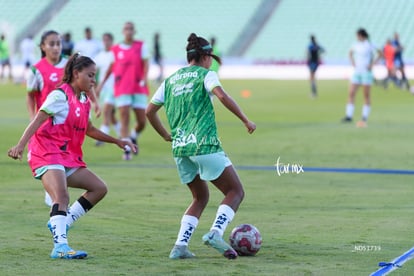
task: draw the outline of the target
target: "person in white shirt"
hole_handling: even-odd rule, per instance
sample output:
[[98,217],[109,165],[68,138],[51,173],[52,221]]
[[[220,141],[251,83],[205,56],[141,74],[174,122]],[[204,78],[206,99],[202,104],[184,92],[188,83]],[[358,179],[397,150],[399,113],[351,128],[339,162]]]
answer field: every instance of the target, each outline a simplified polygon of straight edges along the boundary
[[29,36],[22,40],[20,44],[21,59],[25,67],[25,68],[23,72],[23,79],[26,80],[26,78],[27,72],[31,65],[35,64],[35,50],[36,46],[32,35],[29,35]]
[[78,51],[81,55],[90,57],[90,58],[94,59],[99,52],[103,49],[102,43],[98,40],[94,39],[92,36],[92,32],[91,28],[87,27],[86,29],[85,27],[85,39],[81,40],[76,43],[74,48],[76,53]]
[[[99,93],[99,97],[103,106],[103,120],[100,129],[103,133],[109,134],[110,130],[110,126],[113,125],[116,133],[117,137],[120,137],[120,124],[117,120],[115,116],[115,108],[114,85],[114,78],[112,73],[107,80]],[[98,70],[98,79],[99,83],[102,82],[109,67],[113,63],[114,59],[113,53],[111,49],[113,45],[113,35],[110,33],[104,33],[102,38],[103,44],[105,49],[100,52],[95,58],[95,62]],[[100,146],[104,143],[100,141],[96,141],[96,146]]]
[[369,41],[369,36],[366,30],[360,27],[357,32],[357,40],[351,48],[349,55],[351,63],[354,69],[354,72],[352,76],[349,92],[348,102],[346,106],[346,116],[341,120],[344,122],[352,122],[354,107],[355,96],[359,86],[363,85],[364,99],[364,103],[362,111],[362,120],[357,123],[357,127],[367,127],[367,121],[370,111],[370,89],[374,79],[373,77],[372,68],[375,63],[378,62],[382,55],[381,51]]

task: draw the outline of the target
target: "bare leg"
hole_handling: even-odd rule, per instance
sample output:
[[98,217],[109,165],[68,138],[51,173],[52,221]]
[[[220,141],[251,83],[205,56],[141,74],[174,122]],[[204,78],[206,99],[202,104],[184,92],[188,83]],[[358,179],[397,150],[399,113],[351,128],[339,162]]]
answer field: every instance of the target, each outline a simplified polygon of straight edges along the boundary
[[139,108],[134,108],[135,118],[136,116],[136,121],[135,130],[137,134],[141,133],[144,129],[146,125],[146,120],[145,109]]
[[230,207],[236,212],[238,208],[244,197],[244,191],[240,180],[233,166],[227,166],[223,172],[220,177],[211,182],[226,196],[221,203]]
[[121,135],[121,138],[129,138],[129,129],[130,111],[130,107],[128,106],[122,106],[118,108],[120,117],[121,127],[120,131]]
[[185,212],[186,215],[190,215],[195,217],[200,218],[202,213],[204,210],[208,202],[209,198],[209,191],[208,186],[206,182],[200,179],[199,175],[197,175],[193,181],[187,185],[191,192],[193,197],[193,200]]
[[102,179],[86,168],[80,168],[67,179],[69,187],[77,188],[87,190],[81,195],[86,199],[93,205],[95,205],[106,195],[107,191],[107,187]]

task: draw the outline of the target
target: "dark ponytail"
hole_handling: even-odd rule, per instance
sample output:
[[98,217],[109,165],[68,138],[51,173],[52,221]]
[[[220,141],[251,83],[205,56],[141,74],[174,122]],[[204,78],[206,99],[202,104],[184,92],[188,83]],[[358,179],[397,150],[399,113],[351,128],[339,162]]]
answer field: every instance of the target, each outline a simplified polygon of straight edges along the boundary
[[216,56],[217,55],[212,54],[212,47],[207,40],[202,37],[198,37],[195,33],[191,33],[187,40],[188,42],[186,49],[187,53],[187,61],[190,62],[193,60],[198,63],[204,55],[205,56],[210,56],[216,60],[221,65],[221,61],[220,57]]
[[41,56],[43,59],[46,55],[47,54],[43,51],[41,46],[45,43],[45,39],[46,40],[48,36],[53,35],[59,35],[59,33],[58,32],[53,30],[48,30],[50,31],[46,31],[42,34],[40,43],[39,47],[40,45]]
[[71,83],[73,79],[73,74],[74,70],[81,71],[85,68],[95,63],[92,59],[86,56],[79,55],[81,54],[79,53],[74,53],[69,59],[65,67],[64,71],[64,75],[62,79],[62,83]]

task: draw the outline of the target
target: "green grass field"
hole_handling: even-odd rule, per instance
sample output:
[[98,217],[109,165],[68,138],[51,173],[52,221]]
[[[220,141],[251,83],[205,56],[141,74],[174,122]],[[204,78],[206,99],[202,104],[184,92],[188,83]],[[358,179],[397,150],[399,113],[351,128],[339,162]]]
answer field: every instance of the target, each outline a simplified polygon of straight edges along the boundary
[[[104,179],[109,187],[108,196],[86,216],[76,223],[69,233],[69,241],[73,248],[87,251],[91,257],[80,261],[51,260],[48,256],[52,247],[52,241],[46,225],[49,211],[43,202],[44,193],[40,182],[33,179],[27,163],[15,161],[7,157],[7,149],[17,142],[28,121],[23,86],[0,85],[1,144],[0,148],[0,275],[286,275],[366,275],[376,270],[379,261],[390,261],[413,246],[414,206],[413,175],[362,174],[307,172],[277,176],[276,170],[238,170],[246,191],[246,196],[234,220],[225,233],[226,237],[233,227],[242,223],[252,223],[262,232],[263,244],[257,256],[227,260],[201,242],[202,235],[209,229],[222,196],[212,186],[210,200],[190,244],[190,249],[197,255],[196,259],[172,261],[167,258],[174,243],[182,214],[191,200],[189,191],[179,183],[169,145],[159,138],[151,127],[147,128],[140,140],[141,154],[129,162],[122,161],[119,149],[111,145],[95,148],[93,140],[87,139],[84,146],[85,159],[91,169]],[[248,135],[242,124],[216,101],[216,113],[220,136],[225,150],[236,166],[273,166],[278,158],[284,163],[299,164],[305,167],[370,168],[410,170],[414,169],[413,146],[413,95],[404,91],[374,87],[372,111],[368,128],[359,130],[354,124],[346,125],[339,123],[344,114],[348,81],[319,81],[319,99],[311,100],[307,81],[258,81],[224,80],[223,85],[258,126],[254,135]],[[414,270],[414,261],[410,261],[392,275],[411,275]],[[356,119],[360,118],[363,95],[357,94]],[[251,98],[241,98],[240,92],[246,89],[251,91]],[[71,190],[71,203],[81,191]],[[364,246],[373,250],[355,250],[356,246]]]

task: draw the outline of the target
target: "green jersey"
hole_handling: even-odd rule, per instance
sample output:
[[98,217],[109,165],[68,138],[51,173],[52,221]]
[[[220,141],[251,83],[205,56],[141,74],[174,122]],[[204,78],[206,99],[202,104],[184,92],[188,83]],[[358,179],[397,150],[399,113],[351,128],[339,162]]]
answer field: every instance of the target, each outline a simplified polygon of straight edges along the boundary
[[4,60],[9,59],[9,48],[7,42],[4,40],[0,40],[0,60]]
[[217,86],[221,86],[216,73],[202,67],[196,66],[190,66],[181,69],[165,80],[155,93],[151,101],[154,105],[164,105],[168,121],[171,129],[172,143],[172,149],[174,157],[194,156],[214,153],[222,151],[221,143],[218,137],[215,119],[215,114],[212,102],[212,95],[211,91]]

